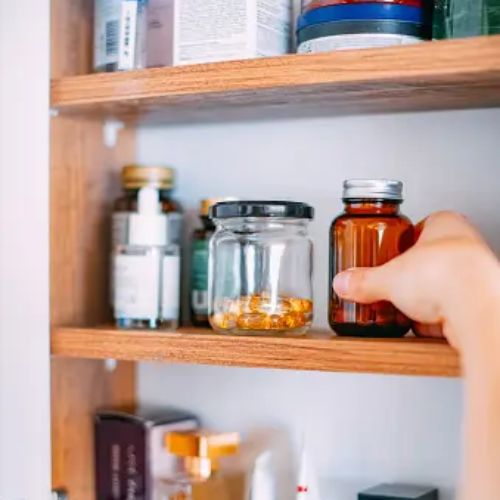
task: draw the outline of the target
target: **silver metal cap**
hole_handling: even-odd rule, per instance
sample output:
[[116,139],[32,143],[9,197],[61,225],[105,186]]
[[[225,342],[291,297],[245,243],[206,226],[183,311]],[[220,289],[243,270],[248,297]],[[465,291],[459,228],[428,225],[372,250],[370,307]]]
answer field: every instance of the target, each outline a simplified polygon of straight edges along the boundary
[[349,179],[344,182],[343,199],[379,199],[399,201],[403,201],[402,193],[403,187],[403,183],[397,180],[379,179]]

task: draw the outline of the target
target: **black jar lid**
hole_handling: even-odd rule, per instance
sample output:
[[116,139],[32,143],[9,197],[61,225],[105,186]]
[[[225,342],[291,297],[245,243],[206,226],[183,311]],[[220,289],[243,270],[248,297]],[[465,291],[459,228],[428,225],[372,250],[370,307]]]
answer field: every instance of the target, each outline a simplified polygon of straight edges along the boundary
[[218,203],[210,208],[209,216],[212,218],[218,218],[222,219],[246,217],[285,218],[313,219],[314,213],[314,208],[305,203],[290,201],[227,201]]

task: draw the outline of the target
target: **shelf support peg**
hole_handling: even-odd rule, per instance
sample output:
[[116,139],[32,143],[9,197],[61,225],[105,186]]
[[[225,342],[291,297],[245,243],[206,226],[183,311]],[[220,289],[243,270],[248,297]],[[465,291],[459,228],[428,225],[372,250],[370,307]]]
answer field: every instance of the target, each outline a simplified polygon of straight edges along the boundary
[[103,141],[106,147],[110,148],[114,148],[117,144],[118,134],[121,129],[124,128],[124,123],[121,121],[113,119],[109,119],[104,121],[103,128]]

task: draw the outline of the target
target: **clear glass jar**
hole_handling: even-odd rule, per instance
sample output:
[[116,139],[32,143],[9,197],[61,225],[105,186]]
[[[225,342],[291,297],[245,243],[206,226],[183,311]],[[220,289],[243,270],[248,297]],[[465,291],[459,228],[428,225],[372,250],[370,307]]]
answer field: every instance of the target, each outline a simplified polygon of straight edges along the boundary
[[209,306],[210,324],[214,330],[221,333],[246,334],[305,333],[312,323],[313,313],[312,280],[312,243],[308,235],[308,223],[313,217],[313,208],[304,203],[284,201],[235,201],[218,203],[210,209],[210,215],[216,225],[216,231],[211,240],[209,255]]
[[402,337],[409,331],[411,324],[409,319],[388,302],[380,302],[372,304],[360,304],[341,299],[335,294],[331,285],[336,274],[347,269],[358,267],[372,267],[381,265],[407,250],[414,242],[413,226],[409,219],[400,213],[400,205],[402,201],[402,183],[398,181],[369,179],[365,180],[345,180],[343,199],[346,210],[332,222],[330,234],[329,324],[338,335],[369,337]]

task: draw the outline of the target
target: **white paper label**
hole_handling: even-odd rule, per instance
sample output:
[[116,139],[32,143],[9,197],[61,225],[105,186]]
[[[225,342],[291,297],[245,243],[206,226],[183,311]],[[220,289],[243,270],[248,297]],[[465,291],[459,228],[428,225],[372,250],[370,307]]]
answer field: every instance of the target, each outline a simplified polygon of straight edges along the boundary
[[118,63],[118,69],[123,70],[129,70],[135,68],[137,29],[137,24],[138,4],[137,0],[122,0],[121,9],[120,29]]
[[326,52],[334,50],[363,49],[389,46],[413,44],[421,42],[422,40],[413,36],[393,34],[365,34],[352,34],[327,36],[309,40],[300,44],[297,50],[298,53],[311,53]]
[[174,42],[174,65],[190,64],[251,57],[248,32],[249,26],[249,18],[247,10],[247,0],[213,0],[209,1],[191,0],[176,0],[175,23],[176,30]]
[[[115,212],[112,216],[111,244],[113,249],[114,248],[119,245],[126,245],[130,243],[130,216],[138,212]],[[180,245],[182,236],[182,214],[175,212],[167,213],[165,218],[167,227],[166,230],[166,235],[167,243]]]
[[119,245],[125,245],[127,242],[128,234],[129,218],[130,212],[115,212],[112,216],[112,249]]
[[118,60],[119,26],[120,26],[120,8],[121,0],[99,0],[95,3],[94,38],[94,64],[96,68],[100,68],[109,64],[116,64]]
[[162,319],[169,320],[169,319],[178,320],[179,316],[180,302],[180,257],[176,255],[168,255],[163,257],[162,270],[162,302],[161,307],[162,315]]
[[204,315],[208,314],[208,292],[200,290],[193,290],[191,295],[192,307],[193,311],[197,314]]
[[256,55],[261,56],[274,56],[288,53],[290,51],[292,23],[292,3],[288,0],[257,0],[257,26]]
[[159,311],[160,285],[160,277],[159,254],[155,252],[144,255],[114,255],[114,303],[115,319],[157,319]]

